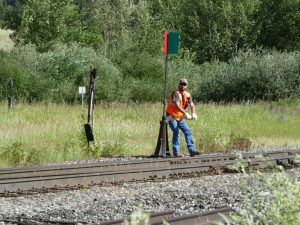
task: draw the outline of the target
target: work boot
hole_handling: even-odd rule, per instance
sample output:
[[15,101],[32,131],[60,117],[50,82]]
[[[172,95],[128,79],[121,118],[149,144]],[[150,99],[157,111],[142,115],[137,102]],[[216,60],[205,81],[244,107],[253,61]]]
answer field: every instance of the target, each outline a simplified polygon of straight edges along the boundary
[[176,158],[180,158],[184,157],[184,155],[180,153],[176,154],[174,154],[175,159]]
[[201,155],[201,153],[197,151],[193,152],[191,152],[190,155],[190,157],[193,157],[197,155]]

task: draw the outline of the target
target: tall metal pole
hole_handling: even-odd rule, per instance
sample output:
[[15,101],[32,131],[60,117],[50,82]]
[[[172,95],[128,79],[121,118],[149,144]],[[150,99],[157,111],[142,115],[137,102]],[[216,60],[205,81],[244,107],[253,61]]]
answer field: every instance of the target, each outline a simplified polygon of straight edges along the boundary
[[167,155],[167,129],[166,114],[167,96],[167,91],[168,83],[167,79],[168,65],[168,54],[166,54],[165,61],[165,67],[164,84],[164,95],[163,106],[163,110],[162,125],[161,150],[160,154],[165,158]]
[[163,120],[165,120],[166,116],[166,110],[167,98],[166,100],[167,96],[167,90],[168,86],[167,81],[168,63],[168,54],[166,54],[165,61],[165,66],[164,81],[164,93],[163,108]]
[[165,65],[164,84],[164,88],[163,86],[164,91],[163,108],[163,114],[162,119],[160,122],[160,129],[157,143],[156,148],[154,155],[154,157],[166,157],[170,155],[169,151],[168,140],[168,135],[167,128],[168,130],[167,124],[168,126],[166,119],[166,114],[167,96],[167,92],[168,82],[167,78],[168,68],[168,58],[169,58],[168,54],[166,54],[165,61]]
[[177,32],[165,32],[164,35],[164,54],[166,55],[165,60],[165,64],[164,85],[164,89],[163,110],[163,114],[162,119],[160,122],[160,129],[157,143],[155,151],[153,156],[156,157],[161,157],[159,156],[165,157],[170,156],[169,148],[168,143],[168,122],[166,117],[167,113],[166,114],[167,96],[167,86],[168,80],[167,82],[168,64],[169,54],[176,54],[178,53],[179,45],[179,33]]

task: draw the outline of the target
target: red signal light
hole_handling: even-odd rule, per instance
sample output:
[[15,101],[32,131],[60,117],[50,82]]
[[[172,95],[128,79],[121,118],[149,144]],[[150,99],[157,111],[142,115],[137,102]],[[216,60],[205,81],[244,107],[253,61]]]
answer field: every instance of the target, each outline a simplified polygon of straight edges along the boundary
[[164,35],[164,53],[165,55],[168,54],[168,44],[169,32],[165,32]]

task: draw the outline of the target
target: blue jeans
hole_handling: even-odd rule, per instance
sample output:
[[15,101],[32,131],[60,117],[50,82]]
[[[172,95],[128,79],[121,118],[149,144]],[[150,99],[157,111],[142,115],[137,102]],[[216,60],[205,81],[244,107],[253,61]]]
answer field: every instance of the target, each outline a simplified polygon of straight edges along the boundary
[[180,129],[184,134],[187,145],[188,150],[190,154],[194,152],[195,152],[195,146],[190,128],[189,127],[185,120],[180,121],[176,121],[175,119],[169,122],[170,128],[172,129],[173,133],[172,143],[173,145],[173,153],[175,156],[179,154],[180,150]]

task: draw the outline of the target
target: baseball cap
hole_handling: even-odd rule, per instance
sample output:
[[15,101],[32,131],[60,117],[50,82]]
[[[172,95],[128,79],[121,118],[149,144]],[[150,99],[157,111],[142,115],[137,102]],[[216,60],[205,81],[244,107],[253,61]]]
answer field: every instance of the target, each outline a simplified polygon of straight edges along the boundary
[[180,78],[179,85],[180,83],[184,83],[188,84],[188,83],[187,79],[183,78],[181,80]]

